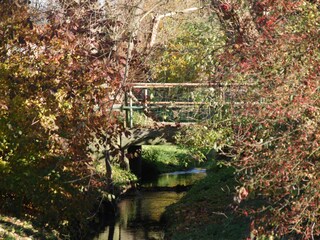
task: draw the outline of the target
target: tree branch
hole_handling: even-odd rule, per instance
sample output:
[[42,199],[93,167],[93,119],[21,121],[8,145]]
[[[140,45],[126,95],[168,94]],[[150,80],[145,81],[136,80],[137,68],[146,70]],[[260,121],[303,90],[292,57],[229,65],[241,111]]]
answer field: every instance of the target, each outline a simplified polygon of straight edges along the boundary
[[189,8],[178,11],[171,12],[159,15],[154,18],[154,22],[153,25],[151,38],[150,43],[150,47],[152,47],[155,43],[157,35],[159,25],[161,20],[166,17],[171,17],[178,14],[183,14],[196,11],[202,9],[202,6],[201,8],[197,7],[191,7],[193,8]]

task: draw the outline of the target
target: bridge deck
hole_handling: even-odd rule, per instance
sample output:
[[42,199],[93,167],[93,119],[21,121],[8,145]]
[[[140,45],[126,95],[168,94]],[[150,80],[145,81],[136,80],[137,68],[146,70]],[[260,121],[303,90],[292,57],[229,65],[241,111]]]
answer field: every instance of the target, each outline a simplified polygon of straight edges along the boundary
[[197,123],[180,123],[174,124],[166,122],[162,122],[157,124],[156,122],[155,127],[130,129],[130,135],[131,136],[127,137],[123,134],[121,138],[121,148],[127,148],[131,145],[170,145],[176,142],[174,137],[177,132],[183,128],[189,126],[196,124]]
[[[130,145],[159,144],[171,144],[175,142],[174,135],[184,126],[209,120],[223,111],[225,107],[231,104],[235,106],[244,104],[241,100],[250,86],[254,86],[254,84],[240,84],[234,83],[226,84],[205,82],[207,83],[130,83],[125,86],[125,97],[123,105],[115,105],[114,108],[125,112],[126,126],[130,128],[130,137],[122,136],[121,143],[122,148]],[[145,118],[147,120],[155,123],[154,127],[144,128],[139,128],[139,126],[134,126],[134,119],[140,120]],[[169,123],[156,123],[160,121],[172,121]],[[140,113],[134,115],[134,111],[140,111]],[[175,122],[181,122],[176,125]]]

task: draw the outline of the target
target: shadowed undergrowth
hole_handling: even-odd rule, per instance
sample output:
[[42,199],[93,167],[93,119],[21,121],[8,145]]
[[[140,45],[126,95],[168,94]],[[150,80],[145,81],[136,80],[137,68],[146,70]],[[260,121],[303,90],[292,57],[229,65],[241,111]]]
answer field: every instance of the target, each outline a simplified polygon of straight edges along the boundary
[[200,181],[177,203],[168,207],[163,217],[167,222],[167,228],[166,239],[179,240],[184,240],[188,239],[197,240],[221,239],[234,240],[243,239],[249,235],[249,219],[244,217],[235,215],[232,206],[236,183],[234,176],[234,169],[227,167],[220,167],[216,166],[208,172],[207,177]]

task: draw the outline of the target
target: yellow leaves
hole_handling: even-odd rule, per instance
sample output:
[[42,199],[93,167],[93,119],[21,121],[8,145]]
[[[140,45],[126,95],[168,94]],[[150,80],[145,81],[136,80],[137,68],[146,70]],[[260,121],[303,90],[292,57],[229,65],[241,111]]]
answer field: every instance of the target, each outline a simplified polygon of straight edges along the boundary
[[65,166],[64,165],[62,171],[65,172],[69,171],[71,169]]
[[299,11],[301,11],[301,13],[298,18],[293,18],[294,21],[285,28],[293,33],[304,32],[308,33],[317,32],[320,25],[320,14],[318,9],[317,8],[317,4],[311,4],[304,1],[303,5],[299,7]]
[[61,89],[55,94],[56,99],[58,103],[59,109],[63,110],[65,113],[69,110],[72,109],[72,104],[68,101],[66,100],[67,96],[67,94],[65,90]]
[[41,122],[42,127],[48,131],[54,131],[59,129],[58,125],[57,127],[55,120],[56,122],[56,116],[53,114],[45,115],[41,113],[39,114],[40,120],[40,124]]
[[0,172],[1,174],[10,172],[10,168],[8,164],[8,162],[4,161],[3,160],[1,156],[0,158]]
[[0,99],[0,110],[8,110],[8,106],[7,106],[6,102]]
[[45,99],[41,98],[36,98],[38,99],[29,99],[25,100],[25,105],[29,107],[27,108],[32,108],[38,112],[38,119],[35,121],[33,122],[40,122],[41,126],[47,131],[54,131],[59,129],[59,128],[56,123],[56,115],[51,113],[49,113],[49,111],[47,108]]
[[69,221],[67,220],[63,220],[60,224],[64,226],[68,226],[69,225]]

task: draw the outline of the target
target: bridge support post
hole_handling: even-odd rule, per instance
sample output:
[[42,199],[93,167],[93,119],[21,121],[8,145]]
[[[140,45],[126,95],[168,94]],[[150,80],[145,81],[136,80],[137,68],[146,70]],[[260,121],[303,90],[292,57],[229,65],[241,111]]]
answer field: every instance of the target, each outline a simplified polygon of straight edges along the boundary
[[124,100],[125,106],[124,111],[125,109],[125,119],[126,119],[125,123],[125,127],[133,128],[133,95],[132,88],[130,88],[128,93],[126,90],[125,94],[125,98]]
[[132,88],[130,88],[129,93],[129,105],[130,109],[129,112],[129,127],[132,128],[133,126],[133,95]]
[[142,146],[140,145],[133,145],[128,147],[127,151],[129,162],[131,172],[135,174],[138,178],[141,178],[142,174]]

